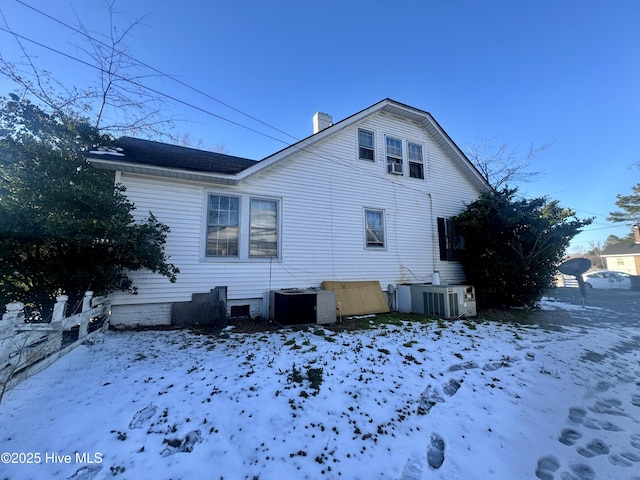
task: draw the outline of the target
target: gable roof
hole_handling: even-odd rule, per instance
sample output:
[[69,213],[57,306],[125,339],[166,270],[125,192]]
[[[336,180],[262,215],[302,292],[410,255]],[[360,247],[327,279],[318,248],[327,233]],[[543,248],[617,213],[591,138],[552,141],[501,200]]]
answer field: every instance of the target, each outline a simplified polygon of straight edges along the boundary
[[237,157],[129,137],[120,138],[115,149],[100,149],[89,152],[87,157],[97,168],[216,183],[237,184],[288,158],[301,151],[310,151],[320,141],[378,112],[386,112],[409,120],[421,125],[461,171],[479,191],[488,190],[489,186],[480,173],[448,135],[429,113],[403,104],[390,99],[385,99],[336,123],[329,127],[258,161]]
[[616,244],[607,245],[602,251],[601,256],[612,256],[635,255],[640,255],[640,243],[620,243]]

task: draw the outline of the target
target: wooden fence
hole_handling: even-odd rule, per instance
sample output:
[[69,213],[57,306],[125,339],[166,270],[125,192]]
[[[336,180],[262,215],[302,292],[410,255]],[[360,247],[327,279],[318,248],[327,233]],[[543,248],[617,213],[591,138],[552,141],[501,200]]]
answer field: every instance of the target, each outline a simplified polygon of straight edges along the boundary
[[51,323],[33,323],[25,322],[24,304],[20,302],[9,303],[6,307],[6,311],[0,321],[0,401],[5,392],[30,376],[43,370],[64,355],[93,336],[108,329],[110,305],[107,297],[93,297],[93,292],[87,291],[84,296],[81,313],[65,316],[68,296],[64,295],[56,297]]

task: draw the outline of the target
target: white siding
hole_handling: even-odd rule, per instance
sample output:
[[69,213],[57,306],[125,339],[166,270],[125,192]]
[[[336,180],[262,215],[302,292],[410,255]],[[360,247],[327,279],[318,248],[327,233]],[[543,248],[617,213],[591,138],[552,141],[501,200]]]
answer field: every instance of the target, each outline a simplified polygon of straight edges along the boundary
[[[378,280],[385,291],[388,284],[430,281],[433,270],[439,270],[442,283],[457,283],[464,280],[460,266],[455,262],[440,262],[439,257],[436,218],[454,216],[479,194],[420,125],[381,111],[356,125],[349,126],[320,142],[252,177],[237,187],[223,187],[122,174],[121,181],[127,188],[127,194],[137,207],[136,214],[142,219],[150,211],[171,228],[166,249],[170,260],[182,270],[175,285],[157,275],[136,272],[131,275],[138,288],[138,295],[115,295],[114,304],[140,304],[189,300],[193,292],[205,292],[218,285],[227,286],[229,300],[261,298],[266,290],[293,287],[318,287],[323,280]],[[237,195],[271,197],[279,200],[281,220],[281,257],[277,259],[204,259],[205,212],[208,192]],[[365,248],[364,208],[383,210],[385,214],[385,249],[369,249]],[[405,159],[405,176],[387,175],[384,145],[385,134],[402,139]],[[406,141],[422,144],[425,158],[425,181],[408,177]],[[357,127],[375,131],[376,162],[358,160]]]
[[623,272],[635,275],[639,272],[636,272],[636,261],[635,256],[631,255],[622,255],[618,256],[607,256],[603,258],[605,258],[606,268],[610,270]]

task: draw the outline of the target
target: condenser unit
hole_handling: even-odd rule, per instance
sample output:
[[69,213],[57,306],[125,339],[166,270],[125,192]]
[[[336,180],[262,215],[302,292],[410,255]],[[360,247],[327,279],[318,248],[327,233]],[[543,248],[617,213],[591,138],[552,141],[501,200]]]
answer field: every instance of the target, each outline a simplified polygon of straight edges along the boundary
[[315,323],[320,324],[331,324],[336,322],[336,292],[317,289],[285,289],[270,291],[269,314],[269,318],[282,325],[291,325]]
[[477,316],[475,291],[473,286],[465,285],[411,285],[411,312],[448,319],[466,317],[472,317]]

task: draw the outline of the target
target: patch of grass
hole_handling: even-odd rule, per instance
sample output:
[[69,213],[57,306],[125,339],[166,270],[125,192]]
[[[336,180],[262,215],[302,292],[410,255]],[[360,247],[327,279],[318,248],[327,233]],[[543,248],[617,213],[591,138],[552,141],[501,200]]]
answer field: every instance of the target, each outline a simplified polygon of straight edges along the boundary
[[307,377],[310,383],[311,388],[319,390],[321,384],[323,380],[323,368],[307,368]]
[[302,383],[303,381],[301,370],[297,369],[295,365],[295,363],[293,363],[292,368],[292,372],[287,378],[288,382],[298,383]]

